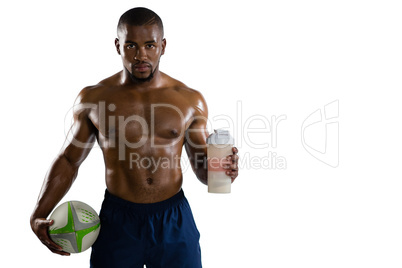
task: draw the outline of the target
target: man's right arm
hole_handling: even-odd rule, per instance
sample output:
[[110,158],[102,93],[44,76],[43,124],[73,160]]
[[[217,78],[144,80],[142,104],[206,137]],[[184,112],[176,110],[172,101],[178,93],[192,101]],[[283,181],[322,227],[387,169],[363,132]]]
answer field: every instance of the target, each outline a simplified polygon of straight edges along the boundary
[[54,253],[62,255],[69,255],[69,253],[62,251],[61,247],[54,243],[50,238],[48,234],[48,228],[53,222],[46,219],[50,213],[68,191],[73,183],[78,173],[78,169],[81,164],[89,153],[96,139],[97,130],[89,118],[89,114],[91,110],[90,105],[84,105],[83,100],[88,88],[82,90],[77,100],[78,104],[74,108],[74,122],[69,132],[69,134],[61,151],[52,164],[45,178],[39,195],[38,200],[30,219],[31,228],[44,245],[45,245]]

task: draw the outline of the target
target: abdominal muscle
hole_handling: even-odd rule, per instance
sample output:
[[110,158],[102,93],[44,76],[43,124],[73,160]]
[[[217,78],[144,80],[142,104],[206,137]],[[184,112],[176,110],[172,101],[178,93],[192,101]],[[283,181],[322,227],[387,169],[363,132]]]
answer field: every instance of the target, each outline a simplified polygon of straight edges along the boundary
[[143,154],[132,151],[127,154],[127,159],[119,160],[112,157],[108,157],[108,154],[115,156],[113,152],[104,152],[106,168],[106,185],[108,190],[111,194],[131,202],[138,203],[153,203],[165,200],[173,196],[180,191],[182,184],[182,173],[180,165],[179,156],[174,157],[159,153],[151,155]]

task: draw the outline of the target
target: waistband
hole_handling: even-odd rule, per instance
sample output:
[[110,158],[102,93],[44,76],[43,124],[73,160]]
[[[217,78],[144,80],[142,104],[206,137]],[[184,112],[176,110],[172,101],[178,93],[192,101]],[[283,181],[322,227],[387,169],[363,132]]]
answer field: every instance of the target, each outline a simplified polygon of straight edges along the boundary
[[138,213],[144,213],[149,214],[162,211],[169,209],[178,205],[186,199],[184,193],[182,189],[175,195],[165,200],[159,202],[153,203],[135,203],[118,197],[111,194],[106,188],[104,202],[117,204],[118,206],[126,208],[133,212]]

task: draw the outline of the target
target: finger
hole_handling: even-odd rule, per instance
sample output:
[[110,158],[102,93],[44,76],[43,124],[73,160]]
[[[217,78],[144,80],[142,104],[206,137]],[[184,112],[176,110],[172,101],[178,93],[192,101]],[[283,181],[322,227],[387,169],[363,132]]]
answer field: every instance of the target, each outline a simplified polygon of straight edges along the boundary
[[70,253],[64,251],[60,251],[49,248],[50,251],[56,254],[64,256],[70,256]]
[[238,171],[237,170],[234,170],[230,171],[226,171],[226,175],[227,175],[233,178],[234,177],[235,179],[238,175]]
[[224,165],[223,167],[224,169],[233,170],[237,170],[238,168],[237,164],[232,164],[228,165]]
[[230,155],[226,157],[226,161],[227,160],[233,163],[237,163],[239,158],[239,156],[237,155]]
[[232,163],[231,156],[230,156],[226,157],[226,158],[221,160],[221,162],[220,162],[222,166],[227,165]]
[[63,251],[63,248],[59,245],[57,244],[49,238],[47,236],[46,238],[42,240],[42,243],[50,249],[53,250],[59,251]]
[[41,242],[46,246],[55,250],[62,250],[62,247],[58,245],[50,239],[50,237],[48,231],[48,227],[53,224],[53,220],[39,219],[36,221],[37,229],[38,227],[37,235]]
[[238,170],[230,170],[226,171],[226,174],[231,176],[236,175],[237,177],[238,173]]
[[51,226],[54,222],[53,220],[49,220],[42,218],[38,219],[36,219],[35,223],[38,227],[42,228]]
[[48,231],[48,227],[52,225],[55,222],[52,220],[48,220],[44,218],[39,218],[35,220],[35,232],[37,235],[40,241],[52,252],[61,255],[65,256],[69,256],[71,254],[70,253],[63,251],[62,247],[51,240]]
[[55,243],[55,242],[51,240],[47,232],[44,234],[43,234],[39,237],[41,242],[47,247],[51,250],[62,251],[63,251],[63,248],[59,245]]
[[226,173],[231,179],[232,184],[233,183],[237,177],[238,176],[238,172],[236,171],[230,172],[230,171]]
[[237,163],[239,159],[239,156],[237,155],[232,155],[231,154],[230,159],[234,164],[236,162]]
[[53,224],[53,223],[52,219],[51,221],[43,222],[38,236],[42,243],[50,249],[52,249],[57,251],[61,251],[64,249],[59,245],[57,244],[52,240],[51,239],[48,232],[48,228],[49,224]]

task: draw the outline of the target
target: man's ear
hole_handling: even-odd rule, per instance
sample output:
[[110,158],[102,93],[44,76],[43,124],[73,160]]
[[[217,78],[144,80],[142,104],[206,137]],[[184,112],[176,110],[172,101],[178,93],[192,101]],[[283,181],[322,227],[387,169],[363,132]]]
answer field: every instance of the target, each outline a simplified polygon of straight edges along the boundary
[[166,44],[166,40],[167,39],[163,38],[162,43],[162,51],[161,55],[164,55],[165,51]]
[[117,37],[115,40],[115,46],[118,54],[121,55],[120,51],[120,47],[119,40]]

